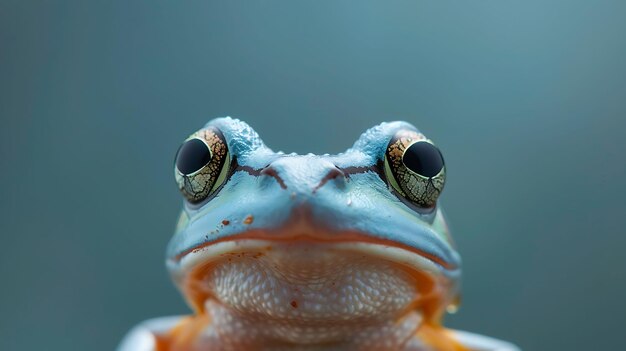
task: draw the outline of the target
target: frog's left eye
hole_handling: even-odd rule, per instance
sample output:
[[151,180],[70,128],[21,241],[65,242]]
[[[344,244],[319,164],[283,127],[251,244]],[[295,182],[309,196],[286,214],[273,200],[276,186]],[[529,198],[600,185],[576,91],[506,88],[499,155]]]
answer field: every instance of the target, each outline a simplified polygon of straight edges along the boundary
[[230,156],[228,150],[227,144],[222,134],[217,128],[210,127],[201,130],[190,136],[180,147],[176,155],[175,164],[175,175],[176,181],[180,190],[187,200],[192,203],[197,203],[203,201],[216,191],[223,183],[226,178],[230,165]]
[[412,130],[401,130],[390,141],[386,150],[385,159],[385,175],[390,185],[403,197],[412,203],[423,208],[430,208],[434,207],[439,196],[443,189],[445,181],[445,163],[439,149],[423,135]]

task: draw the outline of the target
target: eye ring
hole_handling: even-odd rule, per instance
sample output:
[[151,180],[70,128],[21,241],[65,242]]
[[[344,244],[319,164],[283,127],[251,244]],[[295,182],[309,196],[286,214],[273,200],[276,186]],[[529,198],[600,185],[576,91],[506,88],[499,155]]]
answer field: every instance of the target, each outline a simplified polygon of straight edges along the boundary
[[386,149],[385,156],[385,175],[389,184],[398,194],[411,203],[423,208],[433,208],[436,204],[438,198],[444,188],[446,174],[444,158],[438,148],[428,139],[424,135],[413,130],[401,130],[392,137]]
[[176,154],[174,167],[175,173],[175,179],[179,189],[183,195],[190,203],[195,204],[200,202],[206,199],[216,191],[224,182],[230,166],[230,155],[226,141],[222,133],[216,127],[210,127],[200,130],[188,137],[179,148]]

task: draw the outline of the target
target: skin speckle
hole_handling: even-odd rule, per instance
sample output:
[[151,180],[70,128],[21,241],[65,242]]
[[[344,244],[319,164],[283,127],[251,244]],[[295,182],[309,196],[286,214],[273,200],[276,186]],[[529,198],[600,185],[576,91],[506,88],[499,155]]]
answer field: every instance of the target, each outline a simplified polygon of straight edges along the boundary
[[292,300],[290,304],[293,308],[298,308],[298,304],[296,300]]
[[230,224],[230,221],[226,219],[224,219],[223,221],[222,219],[222,223],[225,227],[226,226]]
[[243,224],[249,225],[253,223],[254,217],[252,215],[248,215],[248,217],[247,215],[243,221]]

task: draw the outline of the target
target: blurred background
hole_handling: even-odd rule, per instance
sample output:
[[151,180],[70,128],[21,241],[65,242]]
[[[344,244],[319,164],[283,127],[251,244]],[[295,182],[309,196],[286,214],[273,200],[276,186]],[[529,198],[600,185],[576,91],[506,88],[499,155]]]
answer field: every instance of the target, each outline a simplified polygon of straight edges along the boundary
[[164,249],[172,232],[182,200],[173,180],[173,155],[184,138],[213,117],[230,115],[248,121],[274,150],[304,153],[337,153],[349,147],[364,130],[382,121],[400,119],[414,123],[441,147],[447,162],[449,175],[443,199],[464,264],[464,303],[459,313],[446,319],[449,326],[513,341],[526,350],[603,350],[624,348],[626,317],[626,232],[626,137],[626,2],[569,0],[443,2],[439,1],[191,1],[183,3],[171,1],[0,1],[0,236],[0,350],[112,350],[127,330],[145,318],[189,312],[164,269]]

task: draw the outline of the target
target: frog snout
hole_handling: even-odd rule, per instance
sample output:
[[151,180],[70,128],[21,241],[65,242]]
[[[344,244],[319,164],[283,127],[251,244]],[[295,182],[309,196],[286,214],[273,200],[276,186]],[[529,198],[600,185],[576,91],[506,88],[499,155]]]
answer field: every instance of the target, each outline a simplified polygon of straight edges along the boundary
[[292,193],[314,193],[323,187],[332,182],[340,186],[344,184],[347,178],[346,174],[333,163],[325,159],[313,156],[286,156],[276,160],[268,165],[261,171],[261,175],[273,177],[283,189]]

